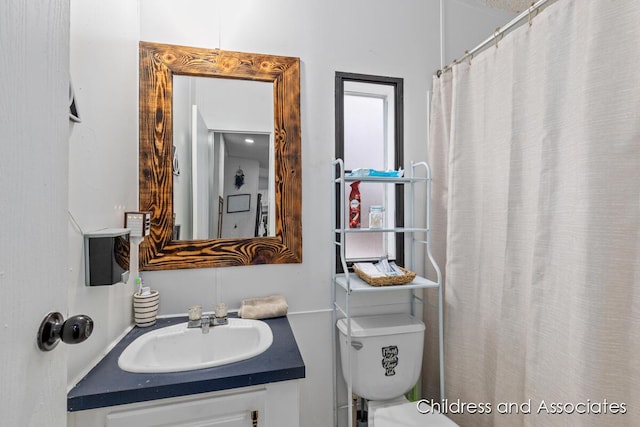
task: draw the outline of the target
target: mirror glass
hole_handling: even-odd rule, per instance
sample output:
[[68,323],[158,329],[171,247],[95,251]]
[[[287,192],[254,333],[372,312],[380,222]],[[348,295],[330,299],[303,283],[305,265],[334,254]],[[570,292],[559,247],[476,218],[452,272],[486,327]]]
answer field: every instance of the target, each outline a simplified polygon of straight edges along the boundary
[[173,165],[174,240],[266,237],[275,235],[275,197],[273,127],[273,84],[267,82],[184,76],[177,75],[173,80]]
[[302,262],[300,84],[300,62],[299,58],[142,42],[140,46],[140,71],[139,196],[140,210],[151,212],[150,233],[139,247],[139,270],[159,270]]

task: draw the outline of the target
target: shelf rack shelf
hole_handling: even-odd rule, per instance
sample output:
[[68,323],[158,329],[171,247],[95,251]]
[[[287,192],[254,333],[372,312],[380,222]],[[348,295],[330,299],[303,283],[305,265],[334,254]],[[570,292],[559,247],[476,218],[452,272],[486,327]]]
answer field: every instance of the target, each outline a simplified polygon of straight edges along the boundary
[[[335,212],[338,207],[337,222],[334,218],[333,232],[336,237],[334,244],[339,250],[339,259],[344,273],[337,274],[338,266],[334,258],[332,269],[333,321],[333,373],[334,395],[334,425],[338,427],[338,409],[347,408],[348,427],[353,427],[353,421],[350,415],[353,408],[352,396],[351,357],[346,367],[341,367],[347,371],[347,404],[339,404],[337,394],[337,345],[338,333],[335,327],[339,313],[347,320],[347,347],[351,349],[351,312],[350,301],[352,294],[360,294],[377,292],[410,291],[411,311],[414,315],[415,300],[422,301],[415,293],[418,290],[431,288],[438,290],[438,316],[440,387],[441,398],[444,398],[444,384],[443,315],[442,311],[443,301],[441,272],[431,252],[430,223],[431,175],[430,166],[425,162],[411,163],[408,177],[346,176],[343,159],[337,159],[332,162],[332,172],[334,184],[338,184],[339,190],[337,196],[332,197],[332,217],[336,218]],[[410,254],[406,267],[413,270],[413,245],[424,245],[427,258],[438,278],[434,281],[418,276],[409,284],[388,286],[371,286],[348,269],[345,247],[345,235],[359,233],[401,233],[411,236]],[[354,181],[399,185],[408,185],[410,189],[409,193],[407,219],[408,227],[376,228],[365,228],[351,229],[344,226],[347,213],[345,202],[345,185]],[[415,197],[418,185],[422,185],[426,194],[426,227],[415,227]],[[338,289],[345,293],[344,304],[338,303],[337,294]],[[424,175],[417,176],[418,169],[424,169]],[[418,239],[415,235],[423,235],[423,239]],[[338,178],[334,177],[338,167]]]
[[421,289],[428,288],[438,288],[439,284],[425,278],[418,276],[411,282],[403,285],[385,286],[373,286],[364,281],[355,274],[351,274],[348,279],[345,274],[338,274],[334,279],[336,284],[346,291],[351,293],[368,292],[384,292]]
[[346,175],[343,177],[334,179],[336,183],[340,183],[341,181],[348,182],[353,182],[357,181],[366,182],[373,182],[390,183],[399,184],[421,182],[426,182],[431,180],[425,177],[391,177],[369,176],[354,176]]
[[385,232],[404,233],[418,233],[420,232],[425,233],[429,230],[425,228],[410,228],[405,227],[401,228],[370,228],[348,229],[341,230],[336,228],[334,231],[336,233],[344,232],[345,234],[358,233],[381,233]]

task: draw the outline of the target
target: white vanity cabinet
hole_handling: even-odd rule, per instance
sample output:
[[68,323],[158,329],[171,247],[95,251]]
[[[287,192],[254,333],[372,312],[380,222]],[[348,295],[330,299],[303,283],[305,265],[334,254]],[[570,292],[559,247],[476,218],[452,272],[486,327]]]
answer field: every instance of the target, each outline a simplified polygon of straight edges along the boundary
[[300,425],[298,380],[290,380],[258,386],[214,392],[107,407],[68,413],[68,427],[151,427],[155,426],[226,427],[296,427]]

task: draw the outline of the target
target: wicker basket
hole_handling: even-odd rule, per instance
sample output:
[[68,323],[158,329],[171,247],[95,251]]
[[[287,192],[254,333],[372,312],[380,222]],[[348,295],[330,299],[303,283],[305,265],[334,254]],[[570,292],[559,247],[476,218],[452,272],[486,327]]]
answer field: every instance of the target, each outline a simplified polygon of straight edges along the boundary
[[356,265],[353,265],[353,269],[356,274],[363,280],[372,286],[387,286],[404,285],[413,281],[416,275],[417,274],[402,267],[398,267],[405,273],[403,275],[393,276],[376,277],[372,277],[363,272],[362,270],[358,269]]

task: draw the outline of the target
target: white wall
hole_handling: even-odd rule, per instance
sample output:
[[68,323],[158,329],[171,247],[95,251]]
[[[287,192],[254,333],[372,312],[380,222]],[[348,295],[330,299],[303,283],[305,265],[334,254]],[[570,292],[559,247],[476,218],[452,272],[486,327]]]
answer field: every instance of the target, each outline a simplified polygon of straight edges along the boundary
[[[69,211],[84,232],[110,227],[123,227],[123,212],[138,210],[137,196],[138,74],[138,41],[139,21],[137,3],[129,0],[113,0],[106,2],[95,0],[71,1],[70,68],[82,122],[74,126],[69,143]],[[86,342],[69,350],[69,378],[70,384],[132,321],[131,297],[137,262],[137,253],[131,258],[133,269],[129,284],[86,288],[84,281],[83,254],[83,236],[74,226],[69,225],[69,313],[84,313],[92,317],[95,323],[93,335]]]
[[[404,78],[405,160],[423,160],[426,156],[427,118],[427,92],[431,86],[431,74],[440,66],[439,9],[437,1],[411,0],[395,4],[380,0],[325,1],[297,0],[191,0],[187,2],[172,0],[113,0],[107,3],[91,0],[72,3],[71,73],[77,88],[79,108],[84,122],[76,127],[70,143],[70,209],[84,230],[121,225],[122,211],[137,209],[137,101],[138,97],[137,40],[301,57],[303,264],[143,272],[145,283],[161,292],[161,314],[184,313],[189,305],[200,302],[209,311],[218,300],[237,308],[243,298],[283,293],[289,302],[291,321],[308,373],[300,388],[303,426],[328,426],[332,424],[331,333],[331,300],[330,269],[333,252],[330,229],[330,163],[334,149],[334,74],[342,71]],[[130,323],[131,284],[85,289],[82,271],[81,236],[70,227],[70,305],[73,312],[86,312],[97,322],[93,337],[70,355],[69,375],[72,380]],[[501,13],[491,11],[471,19],[461,30],[476,29],[484,38],[503,22]],[[453,22],[448,41],[468,49],[481,40],[464,36]]]

